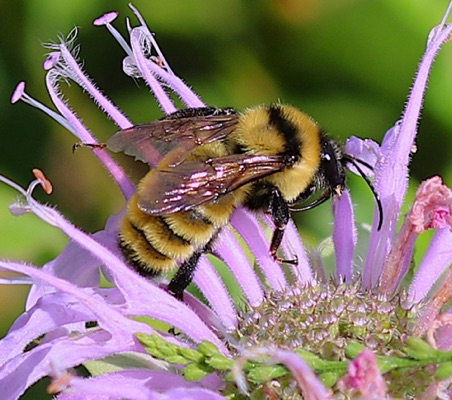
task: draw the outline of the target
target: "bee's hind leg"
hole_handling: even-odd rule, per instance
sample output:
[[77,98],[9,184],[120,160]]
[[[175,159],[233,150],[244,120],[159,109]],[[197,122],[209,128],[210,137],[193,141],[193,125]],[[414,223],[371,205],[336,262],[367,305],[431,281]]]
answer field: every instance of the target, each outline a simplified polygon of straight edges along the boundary
[[194,273],[200,257],[203,252],[200,251],[195,253],[187,260],[180,266],[175,275],[170,282],[168,286],[168,291],[176,298],[182,301],[183,299],[183,292],[193,280]]

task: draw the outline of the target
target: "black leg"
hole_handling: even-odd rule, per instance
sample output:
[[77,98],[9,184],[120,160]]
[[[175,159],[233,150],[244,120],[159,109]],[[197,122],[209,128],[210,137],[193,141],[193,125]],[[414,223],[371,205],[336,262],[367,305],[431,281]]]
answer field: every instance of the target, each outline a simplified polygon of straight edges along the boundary
[[296,265],[298,264],[298,258],[292,259],[291,260],[281,259],[277,257],[277,252],[279,248],[283,238],[284,232],[290,217],[290,212],[289,207],[287,203],[283,198],[279,190],[275,188],[272,192],[272,198],[270,204],[270,210],[273,221],[275,225],[275,230],[271,239],[270,252],[271,256],[277,261]]
[[82,147],[85,147],[93,149],[102,149],[106,147],[106,143],[90,143],[78,142],[74,144],[72,148],[73,153]]
[[183,301],[183,292],[191,282],[193,278],[196,267],[202,252],[196,252],[186,261],[182,264],[170,282],[168,286],[168,291],[176,298]]

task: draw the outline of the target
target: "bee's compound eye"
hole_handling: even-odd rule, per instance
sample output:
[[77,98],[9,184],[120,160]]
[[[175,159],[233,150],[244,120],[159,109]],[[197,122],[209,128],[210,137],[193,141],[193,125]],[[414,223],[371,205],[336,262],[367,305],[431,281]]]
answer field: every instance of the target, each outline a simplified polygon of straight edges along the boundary
[[338,187],[343,187],[345,182],[345,173],[340,159],[338,159],[338,155],[335,150],[332,144],[328,141],[322,150],[321,159],[321,168],[324,174],[324,177],[328,183],[328,186],[332,189]]

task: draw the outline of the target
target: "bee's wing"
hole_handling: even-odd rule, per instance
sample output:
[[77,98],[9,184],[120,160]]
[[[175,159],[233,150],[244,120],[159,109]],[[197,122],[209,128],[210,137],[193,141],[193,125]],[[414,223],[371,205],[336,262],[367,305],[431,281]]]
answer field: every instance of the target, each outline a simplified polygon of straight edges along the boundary
[[182,162],[188,154],[198,146],[221,140],[233,132],[238,122],[238,115],[229,113],[224,115],[211,113],[206,115],[191,115],[178,118],[170,116],[164,119],[132,127],[118,132],[111,137],[107,143],[108,148],[115,152],[123,151],[126,155],[134,156],[136,159],[155,166],[167,156],[171,161],[172,165],[176,165]]
[[215,200],[228,193],[250,182],[280,171],[287,166],[287,159],[281,156],[269,156],[236,154],[210,159],[203,162],[189,161],[181,163],[174,167],[156,170],[150,173],[143,179],[139,194],[138,206],[145,212],[154,215],[160,215],[189,210],[196,206]]

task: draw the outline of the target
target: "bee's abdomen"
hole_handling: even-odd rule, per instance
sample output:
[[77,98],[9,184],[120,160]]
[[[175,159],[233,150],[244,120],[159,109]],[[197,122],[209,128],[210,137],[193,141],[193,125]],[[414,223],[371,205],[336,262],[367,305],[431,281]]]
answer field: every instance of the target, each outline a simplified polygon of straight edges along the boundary
[[175,213],[162,216],[151,216],[140,210],[137,204],[137,194],[129,202],[126,215],[122,222],[120,229],[120,245],[126,258],[138,272],[144,275],[156,275],[172,269],[180,262],[187,260],[197,251],[204,249],[210,242],[220,228],[207,217],[197,210]]
[[175,260],[162,253],[157,250],[147,241],[143,232],[132,224],[125,218],[121,225],[119,236],[119,245],[125,257],[130,264],[135,269],[141,274],[145,276],[154,276],[164,271],[172,269],[176,264]]

